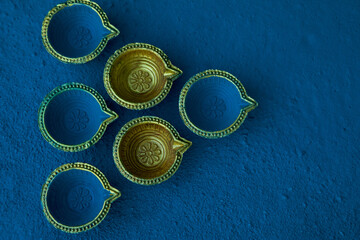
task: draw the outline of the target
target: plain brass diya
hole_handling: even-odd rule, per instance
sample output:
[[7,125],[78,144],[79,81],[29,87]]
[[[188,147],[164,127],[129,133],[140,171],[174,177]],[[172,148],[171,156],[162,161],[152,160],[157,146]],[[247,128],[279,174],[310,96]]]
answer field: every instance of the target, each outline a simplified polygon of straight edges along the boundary
[[177,170],[181,162],[184,152],[191,146],[191,142],[181,137],[174,127],[166,121],[157,117],[149,116],[137,118],[125,124],[116,137],[113,149],[113,155],[115,163],[122,175],[132,182],[144,185],[152,185],[160,183],[171,177]]
[[170,90],[173,82],[182,74],[181,70],[173,65],[165,53],[158,48],[149,44],[141,43],[131,43],[116,51],[109,59],[106,64],[104,72],[104,85],[110,97],[120,105],[129,109],[139,110],[149,108],[159,103],[166,97]]

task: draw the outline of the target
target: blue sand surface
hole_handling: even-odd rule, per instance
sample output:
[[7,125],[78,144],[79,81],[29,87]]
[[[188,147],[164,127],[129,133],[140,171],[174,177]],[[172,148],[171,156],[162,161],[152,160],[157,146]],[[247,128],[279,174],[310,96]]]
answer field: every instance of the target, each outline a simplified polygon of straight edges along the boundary
[[88,6],[84,5],[74,5],[72,6],[63,8],[63,9],[55,14],[51,20],[48,29],[48,33],[49,41],[55,51],[64,56],[72,58],[82,57],[87,55],[94,51],[101,41],[110,31],[103,27],[102,21],[98,13]]
[[186,114],[191,122],[197,127],[203,130],[210,131],[218,131],[223,130],[231,126],[237,119],[242,109],[250,105],[246,101],[242,99],[238,88],[232,83],[224,78],[218,77],[210,77],[201,79],[191,85],[186,96],[185,103]]
[[102,111],[101,107],[97,99],[87,92],[82,90],[69,90],[55,96],[47,105],[45,113],[45,126],[51,137],[58,142],[67,145],[76,145],[81,144],[91,139],[97,132],[103,121],[110,117],[109,115]]
[[[97,1],[107,14],[111,23],[121,31],[120,35],[110,41],[100,56],[87,64],[77,65],[64,64],[47,53],[41,41],[41,24],[48,11],[61,1],[29,1],[1,0],[0,5],[0,96],[1,112],[0,147],[1,151],[0,172],[0,239],[232,239],[297,239],[302,240],[359,239],[360,233],[360,120],[360,80],[360,0],[277,1],[249,0],[120,1],[108,0]],[[122,196],[113,203],[109,213],[102,223],[94,229],[78,235],[71,235],[55,229],[44,217],[40,202],[41,187],[50,173],[59,166],[71,162],[85,162],[94,165],[105,174],[111,185],[122,191]],[[112,146],[116,134],[127,121],[143,115],[153,115],[161,117],[173,124],[183,137],[193,142],[175,175],[163,184],[149,187],[137,185],[127,180],[118,171],[112,159]],[[37,122],[39,105],[48,92],[62,84],[75,81],[86,84],[96,89],[105,99],[110,108],[119,113],[119,118],[109,125],[102,139],[90,149],[76,153],[62,152],[50,146],[41,136]],[[230,72],[242,82],[248,94],[260,104],[250,113],[240,129],[228,137],[214,140],[206,140],[194,134],[183,124],[178,111],[178,97],[183,85],[194,74],[213,67]],[[183,70],[183,75],[177,79],[165,100],[154,108],[142,111],[130,111],[119,106],[108,96],[103,84],[103,69],[108,58],[123,45],[136,41],[150,43],[162,49],[169,57],[173,64]]]
[[96,176],[90,172],[82,170],[78,170],[74,169],[60,173],[55,178],[50,184],[47,197],[47,202],[50,214],[54,217],[56,221],[68,226],[78,226],[83,225],[95,219],[97,215],[101,212],[105,200],[110,197],[110,192],[104,189],[102,184]]

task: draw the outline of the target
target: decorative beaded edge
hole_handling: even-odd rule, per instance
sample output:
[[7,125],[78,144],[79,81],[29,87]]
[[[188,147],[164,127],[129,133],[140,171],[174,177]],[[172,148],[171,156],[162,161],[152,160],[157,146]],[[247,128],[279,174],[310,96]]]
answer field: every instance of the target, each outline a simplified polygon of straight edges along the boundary
[[[43,43],[47,51],[53,56],[59,60],[65,63],[69,63],[80,64],[85,63],[92,60],[98,56],[104,49],[107,43],[110,39],[119,35],[120,31],[112,25],[110,23],[108,18],[106,14],[97,3],[87,0],[69,0],[64,3],[56,5],[55,7],[51,9],[43,20],[41,34]],[[86,5],[90,7],[97,12],[101,19],[103,24],[106,28],[114,33],[103,38],[97,48],[89,54],[85,56],[76,58],[70,58],[62,55],[57,52],[52,46],[48,38],[48,33],[47,35],[49,25],[52,18],[55,14],[66,7],[74,5],[75,4],[82,4]]]
[[[172,86],[174,80],[175,80],[182,75],[182,71],[178,68],[172,64],[167,55],[160,49],[150,44],[142,43],[130,43],[119,49],[109,58],[105,66],[104,73],[103,75],[105,88],[111,98],[120,105],[126,108],[134,110],[138,110],[147,109],[152,107],[160,103],[166,97],[170,90]],[[111,68],[115,60],[122,54],[127,51],[131,49],[135,49],[136,48],[141,48],[145,49],[150,50],[156,53],[160,56],[167,67],[175,70],[179,72],[177,76],[167,79],[166,85],[159,94],[159,95],[149,101],[142,103],[132,103],[124,100],[119,97],[113,90],[111,86],[110,79],[110,74]]]
[[131,181],[138,184],[145,185],[153,185],[158,184],[165,181],[175,174],[178,169],[183,157],[183,153],[177,151],[176,159],[172,166],[166,173],[161,176],[155,178],[149,179],[145,179],[134,176],[127,171],[124,167],[121,161],[118,150],[121,142],[122,138],[129,129],[137,125],[147,122],[154,122],[162,125],[166,127],[172,133],[173,137],[179,140],[185,141],[191,145],[191,141],[181,138],[179,134],[175,128],[168,122],[158,117],[152,116],[145,116],[137,118],[130,121],[123,126],[117,135],[114,142],[113,149],[113,153],[114,161],[121,174],[126,178]]
[[[258,103],[253,99],[248,96],[245,89],[240,81],[236,77],[229,73],[225,71],[218,70],[210,69],[199,73],[190,78],[185,84],[181,91],[179,99],[179,111],[182,119],[187,127],[194,133],[202,137],[211,139],[224,137],[229,135],[237,130],[241,125],[244,121],[248,113],[249,112],[258,106]],[[206,77],[210,77],[211,76],[217,76],[222,77],[228,80],[236,86],[240,93],[242,99],[250,103],[250,107],[246,107],[245,109],[242,109],[239,115],[232,125],[225,129],[218,131],[214,131],[212,132],[203,130],[194,125],[190,120],[186,112],[185,103],[185,99],[188,92],[192,84]]]
[[120,191],[110,186],[109,182],[103,173],[95,167],[89,164],[77,162],[78,163],[71,163],[65,164],[57,168],[50,174],[42,188],[41,197],[41,201],[43,209],[44,214],[49,222],[56,228],[69,233],[78,233],[89,230],[89,229],[93,228],[99,224],[106,216],[111,206],[111,201],[108,199],[105,201],[102,209],[96,218],[90,222],[80,226],[73,227],[61,224],[62,223],[57,222],[51,214],[47,205],[47,195],[49,187],[51,183],[59,173],[73,169],[78,169],[88,171],[94,174],[100,181],[106,190],[111,191],[116,191],[120,195]]
[[[49,142],[52,146],[60,150],[68,152],[76,152],[84,150],[90,147],[100,140],[104,133],[108,125],[113,121],[118,118],[118,115],[113,111],[108,108],[104,99],[96,90],[81,83],[74,83],[67,83],[59,86],[54,89],[46,96],[42,102],[38,111],[38,125],[41,133],[45,140]],[[65,91],[71,90],[78,89],[83,90],[91,94],[97,100],[100,105],[102,110],[112,114],[114,118],[109,118],[102,122],[98,130],[94,136],[86,142],[76,145],[68,145],[60,143],[53,139],[49,133],[46,129],[45,124],[45,112],[48,104],[56,95],[60,94]]]

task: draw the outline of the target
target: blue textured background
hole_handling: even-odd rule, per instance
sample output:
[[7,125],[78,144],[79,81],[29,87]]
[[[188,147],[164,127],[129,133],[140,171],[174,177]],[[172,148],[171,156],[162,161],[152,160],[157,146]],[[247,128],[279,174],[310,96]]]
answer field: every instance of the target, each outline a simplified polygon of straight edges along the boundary
[[[271,1],[255,0],[162,1],[97,1],[107,13],[111,23],[121,30],[119,37],[110,41],[104,52],[96,59],[84,65],[69,65],[61,63],[48,54],[42,45],[40,32],[43,18],[50,9],[60,1],[10,1],[0,0],[0,78],[1,127],[0,142],[1,150],[0,173],[0,239],[156,239],[185,238],[278,239],[360,239],[360,172],[359,149],[360,123],[359,119],[360,87],[360,0]],[[111,184],[122,192],[122,197],[115,202],[105,220],[95,229],[75,236],[60,232],[50,225],[43,215],[40,203],[41,186],[51,171],[62,164],[76,161],[87,162],[99,168],[108,178]],[[56,86],[71,81],[82,82],[98,90],[105,98],[109,106],[119,114],[119,119],[109,126],[103,138],[92,148],[79,153],[65,153],[52,148],[42,137],[37,126],[37,110],[44,96]],[[121,176],[112,161],[112,145],[116,134],[125,122],[142,115],[155,115],[170,121],[185,138],[193,141],[193,147],[187,152],[177,173],[168,181],[160,185],[149,187],[133,184]],[[208,68],[217,68],[231,72],[241,80],[251,97],[259,101],[259,107],[250,113],[242,128],[227,138],[216,140],[205,140],[190,132],[181,121],[178,111],[178,95],[184,83],[193,75]],[[174,84],[170,93],[161,104],[147,111],[132,111],[122,108],[112,101],[104,89],[102,77],[105,62],[114,51],[127,43],[136,41],[149,43],[160,47],[184,73]]]

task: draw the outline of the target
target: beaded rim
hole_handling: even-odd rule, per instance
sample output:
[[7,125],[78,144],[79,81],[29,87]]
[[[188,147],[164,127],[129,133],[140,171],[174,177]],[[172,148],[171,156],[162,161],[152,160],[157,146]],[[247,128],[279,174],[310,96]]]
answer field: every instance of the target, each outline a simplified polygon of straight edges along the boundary
[[[252,110],[256,108],[258,104],[255,100],[248,96],[245,89],[240,81],[236,77],[229,73],[225,71],[217,70],[210,69],[199,73],[189,79],[184,86],[181,91],[179,99],[179,109],[181,117],[185,124],[191,131],[200,136],[211,139],[219,138],[224,137],[229,135],[238,129],[244,121],[248,113]],[[189,118],[186,112],[185,103],[186,96],[192,84],[200,80],[212,76],[221,77],[229,81],[234,84],[240,93],[242,99],[250,104],[248,107],[241,109],[240,113],[234,123],[225,129],[218,131],[206,131],[199,128],[192,123]]]
[[[53,56],[59,60],[65,63],[69,63],[80,64],[85,63],[92,60],[98,56],[102,52],[106,45],[109,40],[119,35],[120,31],[112,25],[110,23],[108,18],[106,14],[97,3],[87,0],[69,0],[64,3],[56,5],[55,7],[51,9],[43,20],[41,34],[43,43],[47,51]],[[52,46],[49,40],[48,35],[48,28],[51,20],[54,15],[66,7],[71,6],[75,4],[83,4],[88,6],[94,10],[98,14],[102,21],[104,27],[112,33],[103,38],[95,50],[88,54],[88,55],[76,58],[70,58],[62,55],[57,52]]]
[[[112,99],[120,105],[126,108],[134,110],[140,110],[150,108],[160,103],[166,97],[170,90],[172,86],[174,80],[181,76],[183,72],[178,68],[172,64],[167,55],[160,49],[152,45],[144,43],[130,43],[119,49],[109,58],[105,66],[103,78],[104,78],[104,82],[105,88]],[[124,100],[117,95],[114,91],[111,86],[110,79],[110,74],[111,68],[116,59],[122,54],[127,51],[131,49],[140,49],[142,48],[154,52],[159,55],[167,67],[178,72],[178,74],[173,77],[167,79],[167,81],[161,92],[154,98],[146,102],[140,103],[134,103]]]
[[[97,226],[105,217],[109,211],[112,202],[121,196],[120,191],[112,187],[103,173],[95,167],[89,164],[77,162],[78,163],[71,163],[63,165],[57,168],[50,174],[42,188],[41,197],[41,201],[43,209],[44,214],[49,222],[56,228],[69,233],[79,233],[88,230]],[[103,185],[104,189],[110,191],[112,196],[105,200],[103,207],[95,219],[83,225],[74,227],[65,225],[60,223],[54,219],[49,210],[47,203],[47,196],[50,184],[55,178],[59,173],[67,171],[72,169],[77,169],[81,170],[88,171],[95,175]]]
[[127,171],[124,167],[120,158],[119,151],[118,151],[122,138],[129,129],[140,124],[147,123],[154,123],[159,124],[167,128],[175,139],[185,142],[189,145],[186,148],[186,151],[192,144],[192,142],[185,139],[181,137],[175,128],[168,122],[158,117],[152,116],[145,116],[137,118],[130,121],[124,125],[116,136],[113,148],[113,153],[114,161],[121,174],[126,178],[131,181],[138,184],[145,185],[153,185],[158,184],[165,181],[175,174],[178,169],[183,157],[183,151],[178,151],[176,154],[176,160],[167,172],[161,176],[150,179],[147,179],[136,177]]
[[[45,140],[49,142],[52,146],[60,150],[70,152],[76,152],[84,150],[90,147],[96,143],[103,135],[105,131],[108,124],[109,124],[118,118],[118,115],[113,111],[108,108],[105,101],[99,93],[92,88],[80,83],[76,83],[67,83],[57,87],[50,92],[44,99],[41,104],[38,113],[38,123],[40,131]],[[98,130],[94,136],[90,139],[80,144],[76,145],[69,145],[63,144],[55,140],[50,134],[47,130],[45,124],[45,113],[48,105],[53,98],[59,94],[73,89],[81,90],[85,91],[92,95],[98,102],[101,107],[102,111],[112,116],[102,122]]]

